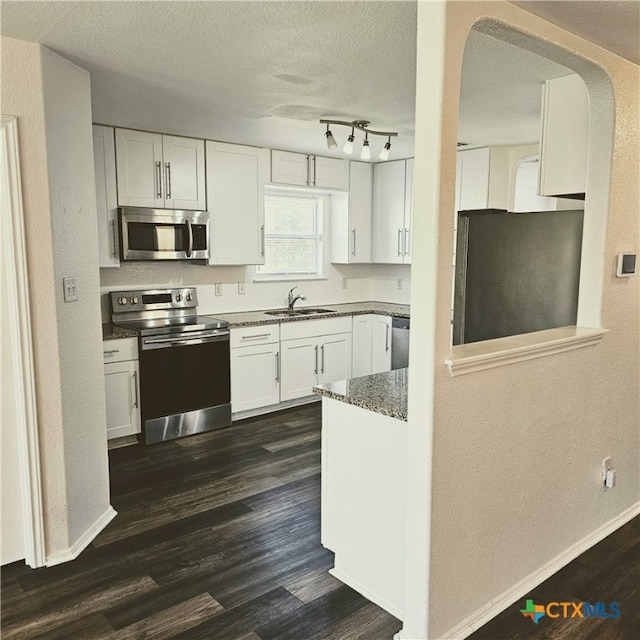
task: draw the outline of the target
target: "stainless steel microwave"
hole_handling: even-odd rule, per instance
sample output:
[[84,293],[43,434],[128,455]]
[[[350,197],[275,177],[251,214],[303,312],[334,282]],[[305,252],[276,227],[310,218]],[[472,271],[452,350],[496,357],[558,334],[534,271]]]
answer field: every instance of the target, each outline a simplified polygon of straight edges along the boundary
[[119,207],[118,212],[120,239],[121,259],[134,261],[155,260],[202,260],[209,258],[209,214],[205,211],[189,211],[156,209],[135,207]]

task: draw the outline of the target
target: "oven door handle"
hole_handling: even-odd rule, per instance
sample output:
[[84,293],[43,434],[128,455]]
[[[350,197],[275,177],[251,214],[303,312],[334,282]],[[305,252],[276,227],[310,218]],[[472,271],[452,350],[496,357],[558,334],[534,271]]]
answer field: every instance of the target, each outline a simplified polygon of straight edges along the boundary
[[175,346],[181,346],[193,344],[200,344],[221,341],[229,341],[229,332],[198,334],[197,336],[181,337],[176,336],[166,337],[155,337],[142,338],[142,350],[150,349],[163,348]]
[[193,250],[193,232],[191,223],[189,219],[185,219],[185,224],[187,228],[187,237],[188,243],[186,251],[186,257],[190,258],[192,254]]

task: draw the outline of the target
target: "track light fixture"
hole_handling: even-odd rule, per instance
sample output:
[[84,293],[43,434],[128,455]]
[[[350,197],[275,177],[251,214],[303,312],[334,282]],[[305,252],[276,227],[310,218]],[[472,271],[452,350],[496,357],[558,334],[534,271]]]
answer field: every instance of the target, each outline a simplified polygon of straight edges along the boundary
[[363,142],[363,146],[361,152],[361,159],[366,161],[370,160],[371,156],[369,143],[368,138],[368,132],[365,132],[365,138]]
[[346,141],[343,148],[343,152],[347,154],[353,154],[355,135],[354,137],[355,128],[365,132],[365,136],[360,156],[364,160],[368,160],[372,157],[368,137],[369,134],[387,137],[388,139],[379,155],[379,159],[385,161],[389,159],[391,144],[391,137],[399,136],[397,132],[382,132],[369,129],[370,121],[358,120],[350,122],[325,119],[320,119],[320,123],[326,124],[327,128],[325,135],[329,149],[335,149],[337,145],[335,138],[330,130],[329,125],[337,124],[351,128],[351,132]]
[[338,146],[333,135],[331,131],[330,132],[329,124],[327,124],[327,129],[325,135],[327,141],[327,145],[329,149],[334,149]]

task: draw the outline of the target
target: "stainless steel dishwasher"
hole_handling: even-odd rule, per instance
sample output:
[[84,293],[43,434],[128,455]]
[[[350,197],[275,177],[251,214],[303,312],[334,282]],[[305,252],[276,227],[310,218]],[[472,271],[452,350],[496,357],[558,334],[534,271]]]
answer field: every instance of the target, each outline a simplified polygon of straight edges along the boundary
[[392,320],[392,339],[391,366],[392,370],[408,367],[409,347],[410,319],[395,317]]

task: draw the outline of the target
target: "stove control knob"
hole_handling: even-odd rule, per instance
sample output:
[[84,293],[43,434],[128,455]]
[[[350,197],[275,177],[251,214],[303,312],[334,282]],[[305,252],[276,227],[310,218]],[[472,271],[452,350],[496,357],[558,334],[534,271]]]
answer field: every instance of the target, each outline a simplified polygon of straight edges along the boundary
[[138,297],[134,296],[130,299],[131,303],[132,304],[138,304]]
[[127,298],[125,297],[121,297],[118,299],[118,303],[121,305],[126,305],[127,303]]
[[186,300],[189,301],[193,300],[192,299],[192,296],[189,292],[186,296]]
[[182,301],[182,297],[183,298],[182,294],[178,293],[176,296],[176,301],[178,302]]

